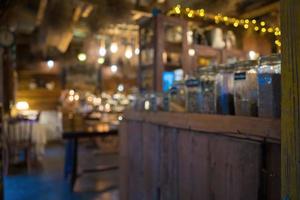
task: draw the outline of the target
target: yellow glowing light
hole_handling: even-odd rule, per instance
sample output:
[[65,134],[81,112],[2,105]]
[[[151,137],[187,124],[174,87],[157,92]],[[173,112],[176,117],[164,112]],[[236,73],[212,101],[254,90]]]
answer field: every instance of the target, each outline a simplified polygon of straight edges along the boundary
[[190,12],[190,8],[186,8],[186,12]]
[[265,26],[267,24],[263,21],[261,22],[260,23],[261,26]]
[[226,23],[228,21],[228,17],[226,16],[224,16],[223,19]]
[[29,108],[29,104],[25,101],[20,101],[16,103],[16,109],[19,110],[28,110]]
[[176,14],[180,14],[181,12],[180,6],[178,4],[175,8],[175,12]]
[[245,29],[248,29],[249,27],[248,23],[247,25],[246,23],[244,26]]
[[204,17],[205,15],[205,10],[204,9],[200,9],[199,11],[199,15],[200,17]]
[[247,25],[249,23],[249,19],[246,19],[245,22]]
[[235,26],[233,27],[238,27],[239,25],[239,21],[235,21],[233,25]]
[[79,53],[77,57],[78,59],[78,60],[82,62],[86,60],[87,58],[86,54],[82,53],[80,53],[80,55]]
[[268,32],[271,33],[274,31],[273,28],[269,27],[271,28],[268,28]]
[[194,13],[195,12],[191,11],[188,13],[188,17],[191,18],[193,17]]
[[252,24],[256,24],[257,22],[254,18],[252,21]]
[[241,21],[240,19],[240,23],[243,24],[245,23],[245,20],[242,19]]
[[266,28],[262,28],[261,31],[261,32],[265,33],[267,31]]
[[257,26],[255,26],[254,30],[257,31],[259,31],[259,27]]
[[97,61],[99,65],[100,64],[104,64],[105,60],[105,58],[103,57],[99,57]]
[[281,44],[280,40],[276,40],[275,43],[277,46],[281,47]]
[[275,31],[280,31],[279,27],[277,27],[276,26]]

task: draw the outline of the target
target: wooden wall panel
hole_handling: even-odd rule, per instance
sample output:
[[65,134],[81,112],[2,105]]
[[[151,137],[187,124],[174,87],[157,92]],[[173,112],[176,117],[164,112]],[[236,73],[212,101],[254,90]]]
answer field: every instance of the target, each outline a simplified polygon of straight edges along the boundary
[[163,128],[162,128],[160,136],[161,136],[161,149],[160,176],[160,183],[161,187],[160,188],[161,192],[160,199],[170,199],[175,200],[179,199],[178,196],[178,170],[177,147],[178,133],[176,129],[174,128],[169,128],[165,127]]
[[192,192],[192,200],[205,199],[210,199],[210,177],[209,164],[211,159],[211,155],[209,153],[209,137],[206,135],[199,134],[194,132],[193,136],[192,145],[192,171],[191,177],[192,175],[191,187],[190,185]]
[[258,199],[260,172],[260,147],[259,143],[249,142],[242,140],[232,139],[224,137],[210,136],[209,140],[209,153],[211,156],[209,171],[211,182],[210,188],[211,194],[210,199],[235,200],[241,199],[246,200],[251,200]]
[[126,123],[123,121],[120,125],[119,129],[120,141],[120,151],[119,158],[120,174],[122,174],[122,176],[120,176],[120,185],[123,187],[120,187],[120,198],[123,200],[128,200],[128,193],[129,189],[128,185],[129,181],[129,177],[128,177],[130,172],[129,167],[129,155],[128,148],[129,150],[128,141],[128,123]]
[[140,121],[129,121],[125,122],[126,126],[122,125],[120,128],[125,130],[126,134],[121,130],[121,153],[121,168],[125,166],[125,169],[121,169],[121,199],[128,200],[202,200],[257,200],[261,199],[272,200],[277,200],[280,195],[279,189],[280,187],[280,161],[279,156],[280,148],[280,144],[265,143],[260,140],[241,139],[237,137],[231,137],[224,135],[208,133],[168,127],[152,123]]
[[127,197],[131,200],[142,200],[144,199],[143,170],[143,146],[142,123],[140,122],[133,122],[128,124],[128,152],[129,158],[128,156],[129,165],[128,163],[129,171],[129,183],[128,185],[129,191],[135,191],[133,192],[129,192]]
[[144,174],[145,200],[152,200],[159,199],[160,191],[159,178],[159,174],[160,152],[160,142],[159,127],[160,126],[147,123],[144,123],[142,129],[143,127],[143,156]]
[[177,148],[178,156],[178,179],[179,199],[191,199],[192,195],[192,179],[193,175],[192,174],[193,170],[192,166],[193,162],[193,156],[192,152],[193,148],[193,134],[191,134],[187,131],[181,130],[179,130],[178,139],[178,144]]

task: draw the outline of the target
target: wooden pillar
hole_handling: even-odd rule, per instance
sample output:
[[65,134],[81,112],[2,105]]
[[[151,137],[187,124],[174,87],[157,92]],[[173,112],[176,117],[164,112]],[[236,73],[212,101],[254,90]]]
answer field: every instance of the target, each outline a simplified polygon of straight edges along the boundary
[[282,123],[282,136],[281,134],[282,142],[281,159],[282,171],[281,169],[282,177],[282,199],[293,200],[300,200],[300,5],[299,0],[281,0],[281,13],[282,39],[283,48],[282,49]]

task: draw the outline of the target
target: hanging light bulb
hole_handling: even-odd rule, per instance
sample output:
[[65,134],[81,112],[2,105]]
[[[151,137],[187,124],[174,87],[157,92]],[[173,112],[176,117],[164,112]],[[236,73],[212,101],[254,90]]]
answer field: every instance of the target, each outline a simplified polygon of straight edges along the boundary
[[114,64],[115,65],[111,65],[111,66],[110,69],[111,67],[111,72],[114,73],[116,73],[118,69],[118,66]]
[[195,54],[195,50],[191,48],[191,49],[188,50],[188,54],[191,56],[194,56]]
[[99,55],[102,57],[104,57],[105,56],[107,52],[105,46],[105,41],[103,40],[100,41]]
[[115,42],[113,42],[110,47],[110,51],[113,53],[116,53],[118,50],[118,44]]
[[54,67],[54,61],[52,60],[48,60],[47,63],[48,68],[51,69]]
[[105,58],[101,57],[99,57],[97,61],[99,65],[100,64],[104,64],[105,60]]
[[106,55],[106,49],[104,47],[100,47],[99,50],[99,55],[103,57]]
[[135,49],[135,54],[138,55],[139,55],[140,51],[140,49],[138,48]]
[[124,85],[123,84],[119,84],[117,88],[117,89],[119,92],[123,92],[124,90]]
[[131,46],[127,46],[125,52],[125,57],[128,59],[132,58],[133,54]]
[[82,53],[80,53],[80,55],[79,53],[77,57],[78,59],[78,60],[82,62],[86,60],[87,58],[86,54]]

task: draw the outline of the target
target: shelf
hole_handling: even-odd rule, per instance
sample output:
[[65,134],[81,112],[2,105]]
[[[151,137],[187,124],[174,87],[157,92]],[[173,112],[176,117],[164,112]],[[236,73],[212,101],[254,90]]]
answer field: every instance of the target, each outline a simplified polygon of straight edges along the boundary
[[165,43],[165,51],[170,52],[181,53],[182,51],[182,43],[166,42]]
[[280,142],[280,119],[274,119],[251,117],[236,116],[203,114],[185,113],[159,112],[146,112],[126,111],[125,115],[125,119],[128,120],[148,122],[165,126],[203,132],[225,135],[236,137],[257,139],[262,140],[265,138]]

